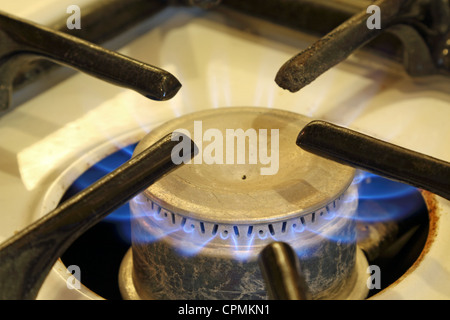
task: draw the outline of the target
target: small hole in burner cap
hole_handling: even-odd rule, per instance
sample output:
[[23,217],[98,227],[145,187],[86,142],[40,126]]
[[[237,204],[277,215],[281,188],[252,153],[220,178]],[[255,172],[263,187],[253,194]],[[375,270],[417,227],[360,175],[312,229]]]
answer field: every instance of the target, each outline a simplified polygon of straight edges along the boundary
[[242,180],[246,180],[247,176],[246,178],[246,175],[243,175],[242,178]]

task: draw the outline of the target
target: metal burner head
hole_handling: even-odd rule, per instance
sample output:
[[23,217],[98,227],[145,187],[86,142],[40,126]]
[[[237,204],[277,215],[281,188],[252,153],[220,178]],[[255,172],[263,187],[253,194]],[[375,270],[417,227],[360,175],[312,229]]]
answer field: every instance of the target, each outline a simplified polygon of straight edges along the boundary
[[[194,113],[168,122],[150,133],[137,145],[136,154],[165,134],[175,130],[190,136],[201,151],[196,157],[173,174],[164,177],[131,202],[133,235],[132,262],[126,262],[133,270],[134,284],[141,298],[183,299],[198,298],[265,298],[265,290],[257,262],[258,255],[268,243],[280,240],[291,245],[298,253],[313,296],[317,298],[335,296],[345,282],[353,283],[357,251],[353,216],[356,210],[357,196],[356,188],[350,187],[355,173],[353,169],[311,154],[296,147],[295,143],[298,133],[311,119],[291,112],[262,108],[223,108]],[[181,277],[187,280],[181,282],[174,280]],[[242,135],[229,136],[239,131]],[[242,151],[246,156],[240,158]]]

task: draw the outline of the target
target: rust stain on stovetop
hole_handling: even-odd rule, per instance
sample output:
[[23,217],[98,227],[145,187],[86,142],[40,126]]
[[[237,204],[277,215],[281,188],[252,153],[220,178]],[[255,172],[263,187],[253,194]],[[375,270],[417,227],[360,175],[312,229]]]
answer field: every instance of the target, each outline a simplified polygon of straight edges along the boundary
[[[429,215],[429,227],[427,239],[423,249],[419,257],[407,272],[407,274],[416,268],[420,264],[424,257],[429,251],[436,238],[438,226],[438,223],[440,215],[440,209],[436,199],[436,195],[430,192],[426,191],[421,191],[428,209]],[[401,277],[398,281],[401,281]]]
[[438,229],[438,224],[440,216],[441,210],[436,199],[436,195],[432,193],[427,191],[421,190],[422,195],[424,199],[428,210],[429,218],[429,222],[428,233],[426,241],[422,250],[419,256],[416,260],[406,272],[399,278],[385,289],[383,291],[391,288],[397,285],[413,272],[420,264],[428,253],[436,238]]

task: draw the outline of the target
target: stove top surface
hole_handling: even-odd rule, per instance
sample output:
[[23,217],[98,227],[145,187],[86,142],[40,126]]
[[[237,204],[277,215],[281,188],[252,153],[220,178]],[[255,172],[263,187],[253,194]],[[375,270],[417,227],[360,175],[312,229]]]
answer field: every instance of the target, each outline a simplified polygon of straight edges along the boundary
[[[134,58],[160,67],[174,74],[183,85],[178,94],[170,100],[162,102],[148,100],[134,92],[114,86],[83,74],[77,74],[21,105],[0,119],[0,194],[2,206],[2,222],[0,226],[0,240],[4,240],[56,207],[68,186],[85,170],[107,155],[122,147],[138,142],[144,135],[163,122],[192,112],[214,108],[248,106],[282,109],[339,124],[396,144],[450,162],[450,150],[447,142],[450,138],[450,128],[447,124],[450,114],[450,79],[442,76],[429,77],[419,81],[411,78],[395,63],[362,51],[353,54],[347,60],[325,73],[298,93],[293,94],[278,87],[273,80],[281,65],[299,51],[313,42],[315,38],[299,32],[225,9],[208,12],[195,8],[167,8],[147,22],[148,32],[134,30],[140,36],[118,51]],[[384,299],[421,299],[450,298],[450,261],[448,257],[448,242],[444,233],[450,226],[448,201],[436,196],[437,217],[435,234],[420,262],[398,282],[374,297]],[[67,289],[65,280],[70,276],[62,263],[58,261],[37,297],[43,299],[96,299],[100,297],[86,288],[75,290]],[[47,23],[57,16],[63,15],[68,4],[49,0],[38,4],[22,0],[2,6],[4,11],[41,23]]]

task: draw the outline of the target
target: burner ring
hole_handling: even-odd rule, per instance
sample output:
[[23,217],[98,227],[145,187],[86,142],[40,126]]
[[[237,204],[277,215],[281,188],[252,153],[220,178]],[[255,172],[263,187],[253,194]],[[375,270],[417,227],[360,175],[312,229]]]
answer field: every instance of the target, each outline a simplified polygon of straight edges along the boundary
[[[130,203],[132,212],[138,213],[140,224],[146,225],[143,240],[152,242],[157,239],[163,238],[167,235],[166,241],[170,241],[173,246],[180,249],[185,254],[202,250],[204,254],[210,250],[214,250],[213,255],[217,255],[220,248],[222,256],[226,256],[245,259],[256,256],[269,241],[283,241],[289,243],[301,239],[303,248],[309,243],[316,241],[317,234],[333,236],[333,233],[342,228],[348,223],[344,218],[355,211],[355,204],[354,200],[357,196],[356,188],[350,187],[348,191],[321,209],[280,221],[263,221],[259,223],[249,224],[236,223],[232,224],[221,224],[214,222],[202,221],[170,211],[149,199],[146,194],[141,194]],[[147,233],[151,234],[154,239],[149,239]],[[335,219],[337,215],[341,219]]]

